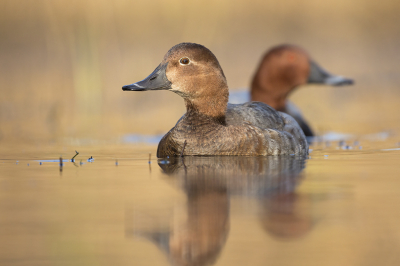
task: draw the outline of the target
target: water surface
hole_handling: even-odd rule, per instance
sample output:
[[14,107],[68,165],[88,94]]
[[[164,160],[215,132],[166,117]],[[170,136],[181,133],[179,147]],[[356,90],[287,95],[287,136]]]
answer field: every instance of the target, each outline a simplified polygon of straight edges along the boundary
[[[105,145],[70,147],[45,146],[3,147],[0,154],[0,265],[364,265],[396,265],[400,259],[400,231],[397,226],[400,216],[400,152],[397,138],[393,136],[383,140],[358,139],[341,142],[314,141],[308,158],[292,156],[270,157],[190,157],[160,160],[155,159],[156,145]],[[79,151],[74,163],[69,161],[75,154],[75,150]],[[60,168],[60,156],[65,160]]]

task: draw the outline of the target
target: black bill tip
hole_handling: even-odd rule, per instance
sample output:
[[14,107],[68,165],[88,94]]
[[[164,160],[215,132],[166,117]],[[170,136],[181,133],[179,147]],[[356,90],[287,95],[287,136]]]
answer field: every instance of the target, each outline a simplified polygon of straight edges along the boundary
[[135,83],[134,84],[126,85],[122,87],[122,90],[125,91],[144,91],[147,89],[145,88],[144,88],[141,86]]

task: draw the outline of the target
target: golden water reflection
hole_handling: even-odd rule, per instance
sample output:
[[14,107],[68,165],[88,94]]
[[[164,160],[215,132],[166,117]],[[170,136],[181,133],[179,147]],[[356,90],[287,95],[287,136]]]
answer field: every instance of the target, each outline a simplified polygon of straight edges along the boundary
[[[0,265],[141,265],[205,265],[209,262],[219,266],[250,265],[322,265],[326,266],[349,265],[361,266],[396,265],[400,258],[400,232],[397,227],[400,216],[400,163],[400,139],[398,133],[383,140],[358,139],[345,142],[353,149],[344,149],[335,142],[317,141],[313,143],[309,158],[305,162],[296,158],[271,157],[241,158],[236,157],[196,158],[187,157],[159,165],[155,157],[156,145],[146,146],[131,145],[31,146],[0,146]],[[65,161],[61,175],[56,160],[60,157],[68,159],[75,155],[75,150],[79,151],[75,164]],[[149,153],[153,154],[149,164]],[[86,161],[93,156],[93,162]]]
[[143,237],[156,244],[159,249],[164,251],[172,265],[210,265],[215,263],[227,241],[230,225],[230,196],[244,196],[256,198],[264,211],[260,213],[260,221],[266,232],[275,235],[295,238],[307,233],[311,227],[311,219],[307,208],[302,208],[303,203],[307,204],[307,198],[296,195],[295,188],[301,180],[301,173],[305,166],[305,157],[289,156],[249,157],[226,157],[195,157],[175,158],[159,160],[159,165],[172,183],[183,191],[186,197],[186,203],[182,206],[175,207],[175,211],[165,217],[165,221],[160,221],[161,217],[155,217],[151,218],[138,215],[126,215],[131,217],[127,223],[127,236]]

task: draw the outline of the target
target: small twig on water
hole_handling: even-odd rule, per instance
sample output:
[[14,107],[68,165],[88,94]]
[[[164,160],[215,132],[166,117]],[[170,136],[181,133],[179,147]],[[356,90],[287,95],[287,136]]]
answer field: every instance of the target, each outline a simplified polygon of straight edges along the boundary
[[71,162],[74,162],[74,158],[80,153],[76,151],[75,150],[76,154],[72,157]]
[[181,157],[183,157],[184,150],[186,146],[187,142],[185,139],[183,146],[180,156]]

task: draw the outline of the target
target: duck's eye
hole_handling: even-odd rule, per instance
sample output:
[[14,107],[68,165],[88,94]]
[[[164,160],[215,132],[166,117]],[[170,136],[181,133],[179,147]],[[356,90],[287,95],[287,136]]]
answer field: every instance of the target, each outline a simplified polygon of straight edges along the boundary
[[180,59],[180,64],[184,65],[188,65],[190,62],[191,61],[187,58],[185,57]]

